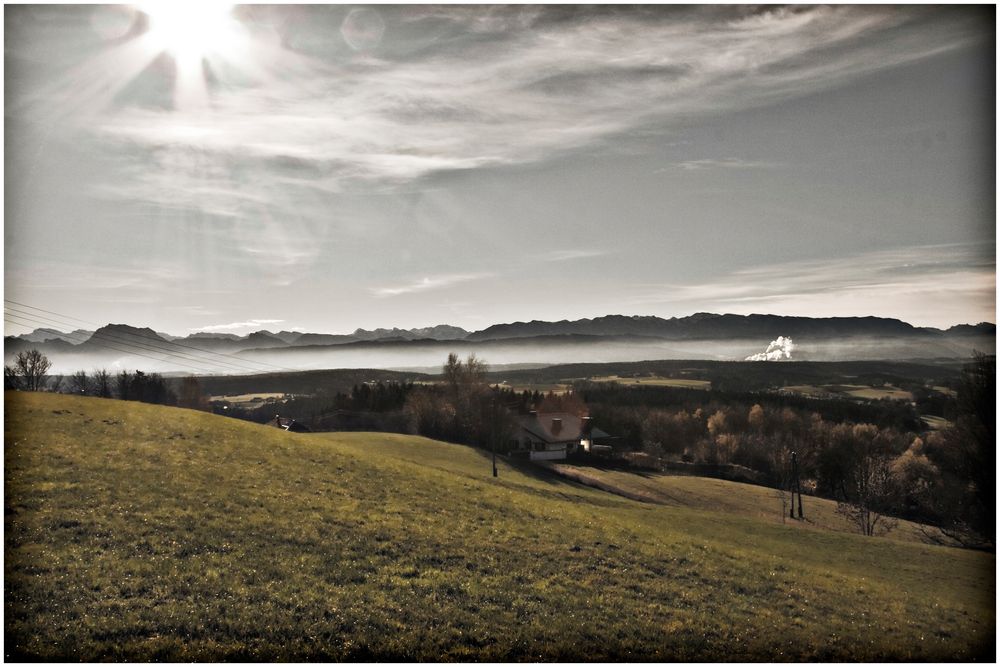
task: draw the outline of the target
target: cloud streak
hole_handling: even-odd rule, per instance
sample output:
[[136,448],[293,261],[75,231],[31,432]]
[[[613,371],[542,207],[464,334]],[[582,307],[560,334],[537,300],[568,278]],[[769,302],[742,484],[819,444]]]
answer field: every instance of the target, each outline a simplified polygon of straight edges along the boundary
[[457,284],[483,279],[491,276],[493,274],[481,273],[474,273],[470,274],[453,274],[430,276],[419,279],[407,284],[395,286],[371,288],[371,292],[374,296],[382,298],[399,296],[416,293],[447,288]]
[[537,259],[542,261],[557,262],[561,262],[579,260],[598,257],[608,254],[607,251],[592,249],[568,249],[564,250],[557,250],[536,255]]
[[782,166],[781,164],[772,162],[746,160],[733,157],[718,159],[703,159],[680,162],[675,165],[679,168],[688,171],[701,171],[713,169],[765,169],[776,168]]
[[910,247],[859,254],[842,258],[792,262],[739,270],[712,282],[697,284],[649,285],[639,289],[630,301],[635,305],[668,304],[684,311],[701,310],[742,314],[761,313],[796,315],[806,312],[818,317],[879,315],[899,318],[918,326],[946,327],[967,321],[971,312],[981,321],[993,321],[995,313],[996,270],[994,260],[980,247],[968,245],[939,245]]
[[243,322],[234,322],[223,324],[211,325],[195,328],[191,328],[188,330],[195,333],[202,332],[222,332],[233,331],[243,329],[251,329],[265,325],[283,323],[284,319],[253,319]]

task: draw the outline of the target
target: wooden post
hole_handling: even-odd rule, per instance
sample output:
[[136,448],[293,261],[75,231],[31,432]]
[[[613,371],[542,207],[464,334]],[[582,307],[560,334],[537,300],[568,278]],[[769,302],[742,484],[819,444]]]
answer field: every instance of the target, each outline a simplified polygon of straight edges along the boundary
[[793,451],[791,455],[792,456],[793,478],[793,483],[791,516],[794,518],[795,504],[795,493],[798,492],[798,518],[803,519],[802,499],[797,458],[797,453]]
[[496,464],[496,453],[497,427],[497,418],[495,407],[495,398],[491,398],[491,413],[490,417],[491,425],[491,431],[490,436],[492,447],[492,473],[493,477],[498,477],[498,472]]

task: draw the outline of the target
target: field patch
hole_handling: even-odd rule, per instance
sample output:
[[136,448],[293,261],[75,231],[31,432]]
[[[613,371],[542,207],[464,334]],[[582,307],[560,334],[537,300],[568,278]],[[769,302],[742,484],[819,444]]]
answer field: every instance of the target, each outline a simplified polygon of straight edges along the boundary
[[251,393],[235,395],[228,395],[210,396],[209,401],[221,401],[229,403],[239,407],[252,407],[262,405],[269,402],[278,402],[290,395],[280,392],[263,392],[261,393]]
[[523,383],[519,382],[515,383],[510,383],[502,382],[494,386],[497,386],[506,389],[510,389],[518,393],[526,391],[533,392],[539,392],[543,394],[552,393],[559,395],[569,393],[572,389],[572,384],[555,382]]
[[625,377],[614,375],[609,375],[605,376],[594,376],[589,379],[594,382],[616,382],[630,385],[661,386],[710,390],[712,385],[710,381],[697,379],[675,378],[654,376],[650,377]]
[[879,400],[884,399],[913,401],[913,393],[888,385],[880,387],[874,387],[854,385],[843,385],[841,391],[847,395],[868,400]]
[[921,415],[920,417],[927,425],[932,430],[943,430],[953,426],[953,422],[950,421],[938,416],[930,415]]
[[828,398],[847,397],[866,400],[878,400],[885,399],[913,401],[913,393],[888,385],[876,387],[854,384],[842,384],[810,385],[804,384],[802,385],[789,385],[781,387],[780,391],[816,398]]
[[797,394],[810,397],[821,398],[828,398],[837,395],[826,388],[810,385],[789,385],[781,388],[780,391],[784,392]]

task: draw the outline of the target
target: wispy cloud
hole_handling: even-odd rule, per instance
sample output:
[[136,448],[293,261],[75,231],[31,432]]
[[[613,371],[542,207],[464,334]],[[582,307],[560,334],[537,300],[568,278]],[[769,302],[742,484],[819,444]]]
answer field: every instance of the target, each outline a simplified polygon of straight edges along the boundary
[[589,249],[567,249],[565,250],[557,250],[536,255],[535,258],[541,261],[559,262],[577,260],[598,257],[609,253],[603,250]]
[[676,167],[689,171],[697,171],[715,169],[769,169],[783,166],[779,163],[773,162],[747,160],[733,157],[718,159],[707,159],[691,160],[677,163]]
[[996,263],[981,247],[963,244],[912,247],[866,253],[842,258],[792,262],[752,268],[734,272],[717,280],[699,284],[648,285],[639,289],[630,301],[634,304],[669,304],[685,311],[701,310],[742,314],[765,313],[784,315],[897,317],[916,325],[945,327],[975,319],[981,321],[995,319]]
[[276,324],[284,322],[286,320],[278,319],[252,319],[247,321],[213,325],[195,328],[191,328],[188,330],[195,333],[200,332],[229,332],[244,329],[251,329],[265,325]]
[[[245,215],[241,207],[259,197],[261,184],[274,183],[334,192],[361,185],[398,186],[436,172],[532,162],[563,152],[594,145],[646,125],[775,102],[827,88],[859,74],[908,62],[967,44],[978,35],[974,20],[964,15],[941,15],[928,8],[815,6],[774,9],[653,7],[598,10],[567,7],[378,7],[388,20],[380,45],[358,54],[337,40],[345,13],[318,7],[296,9],[305,19],[285,22],[286,6],[244,8],[254,46],[237,61],[215,63],[211,107],[194,112],[176,111],[135,94],[109,106],[95,122],[101,140],[111,140],[136,160],[137,172],[115,185],[117,197],[153,198],[159,205],[193,206],[215,215]],[[682,162],[683,169],[752,168],[765,163],[729,159]],[[37,102],[50,108],[59,97],[39,90]],[[197,156],[197,165],[178,164],[175,156]]]
[[86,293],[89,297],[106,302],[154,303],[158,301],[157,292],[165,284],[180,285],[185,284],[187,279],[181,267],[164,262],[148,262],[141,266],[136,262],[122,257],[120,266],[103,265],[97,266],[74,262],[57,262],[53,260],[40,260],[32,262],[29,266],[7,266],[6,277],[14,284],[31,285],[32,289],[52,294],[71,294]]
[[378,297],[391,297],[414,293],[446,288],[457,284],[486,278],[494,275],[487,273],[473,273],[471,274],[450,274],[425,277],[407,284],[396,286],[371,288],[372,294]]

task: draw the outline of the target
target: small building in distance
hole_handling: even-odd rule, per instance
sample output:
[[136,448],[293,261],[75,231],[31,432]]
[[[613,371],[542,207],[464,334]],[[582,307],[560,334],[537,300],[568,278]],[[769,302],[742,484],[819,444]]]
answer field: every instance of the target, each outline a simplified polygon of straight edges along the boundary
[[274,419],[269,422],[269,425],[291,432],[312,432],[309,428],[291,418],[276,415]]
[[515,426],[510,452],[515,455],[527,455],[530,460],[554,460],[565,459],[568,455],[580,453],[611,453],[611,447],[602,442],[612,438],[609,434],[593,426],[591,418],[563,412],[553,413],[538,413],[533,411],[529,414],[515,416]]

